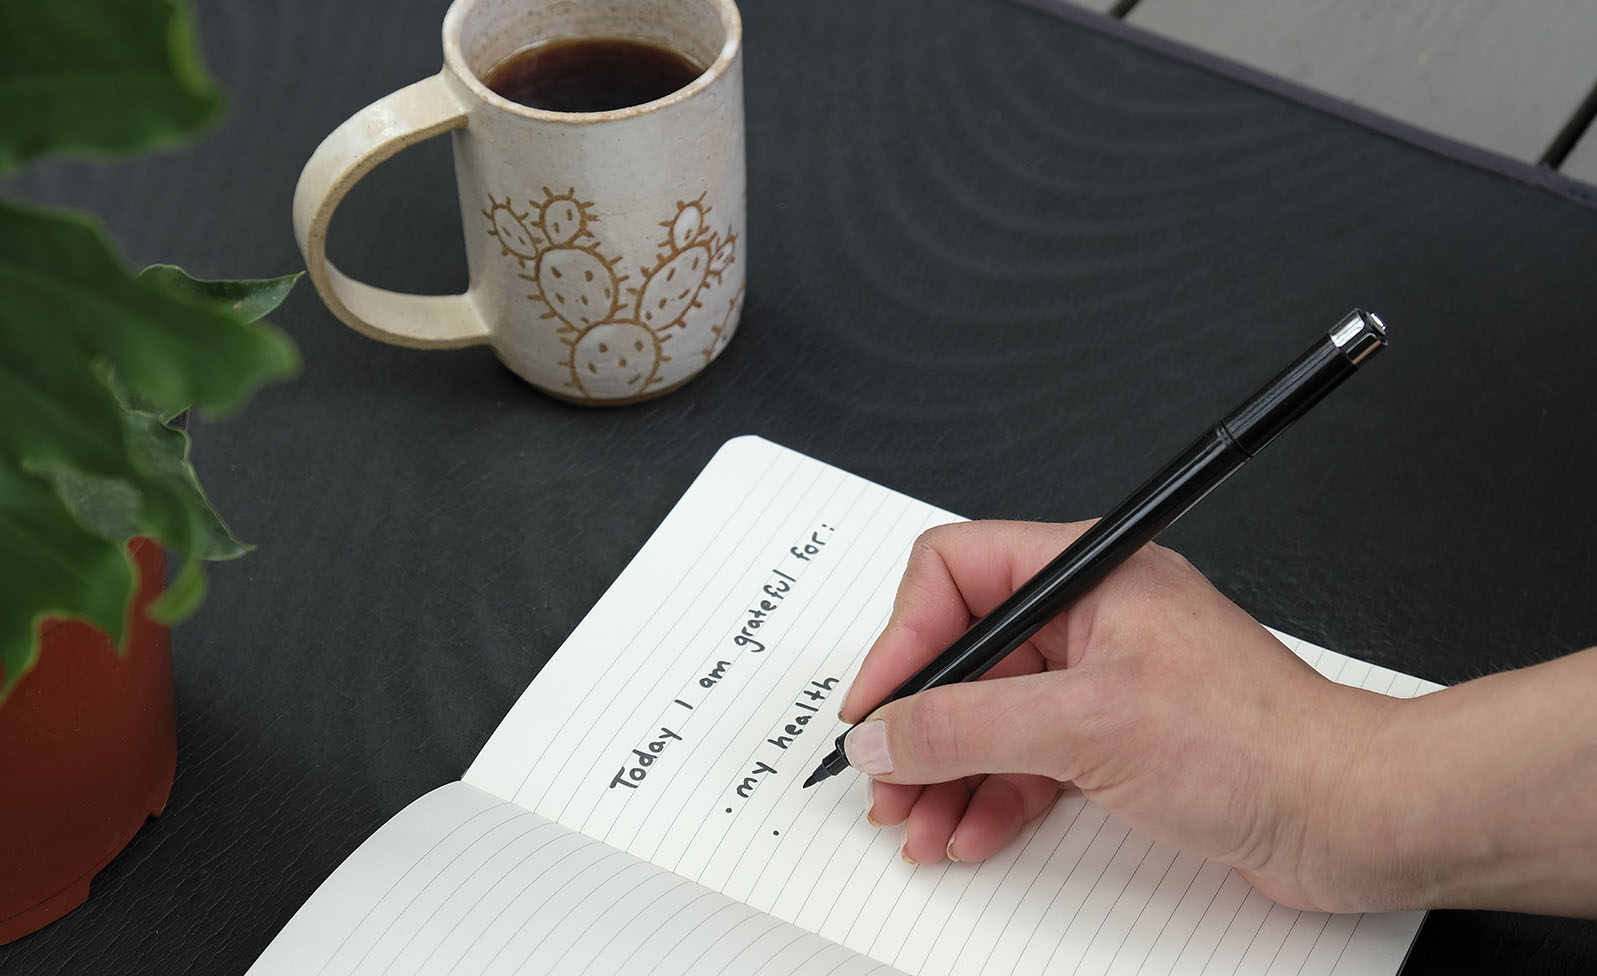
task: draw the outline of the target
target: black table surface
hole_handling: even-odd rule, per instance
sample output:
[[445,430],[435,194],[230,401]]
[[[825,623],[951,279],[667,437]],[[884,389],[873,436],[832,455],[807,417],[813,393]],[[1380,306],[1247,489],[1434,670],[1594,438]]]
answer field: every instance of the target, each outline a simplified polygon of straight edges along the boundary
[[[376,344],[339,325],[305,283],[273,317],[303,348],[305,372],[225,424],[196,423],[195,460],[212,498],[257,553],[213,568],[209,601],[174,637],[180,766],[169,805],[95,881],[87,906],[0,952],[2,973],[241,974],[309,894],[358,843],[413,798],[460,775],[511,704],[723,441],[751,431],[971,517],[1066,519],[1096,514],[1354,304],[1378,311],[1392,328],[1392,348],[1166,537],[1262,621],[1330,647],[1445,683],[1597,644],[1597,435],[1597,212],[1000,0],[745,0],[749,190],[749,300],[739,334],[722,358],[683,391],[642,406],[597,410],[564,405],[526,387],[482,349],[424,353]],[[299,168],[324,135],[361,105],[438,69],[442,0],[207,0],[200,8],[205,54],[232,101],[225,123],[187,151],[115,165],[48,164],[0,190],[100,212],[135,262],[174,261],[205,277],[281,274],[299,267],[288,210]],[[347,271],[383,286],[446,293],[466,283],[449,149],[440,139],[386,162],[351,194],[333,228],[331,254]],[[1597,923],[1442,910],[1424,924],[1406,972],[1590,973],[1597,965]]]

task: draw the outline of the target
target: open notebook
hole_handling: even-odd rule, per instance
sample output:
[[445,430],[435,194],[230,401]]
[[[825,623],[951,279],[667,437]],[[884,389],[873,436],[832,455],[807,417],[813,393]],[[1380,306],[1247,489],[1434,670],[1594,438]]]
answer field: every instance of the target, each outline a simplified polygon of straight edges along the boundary
[[[513,708],[462,779],[418,799],[377,831],[319,888],[251,969],[252,976],[401,976],[405,974],[774,974],[858,976],[869,973],[1364,974],[1397,972],[1423,914],[1341,915],[1298,912],[1274,904],[1225,867],[1145,840],[1071,792],[1000,855],[982,863],[907,864],[898,858],[899,831],[865,824],[862,777],[849,772],[804,791],[799,786],[840,732],[835,710],[862,655],[885,622],[910,545],[921,531],[956,516],[758,438],[743,436],[726,444]],[[1279,635],[1327,677],[1389,694],[1408,697],[1439,687]]]

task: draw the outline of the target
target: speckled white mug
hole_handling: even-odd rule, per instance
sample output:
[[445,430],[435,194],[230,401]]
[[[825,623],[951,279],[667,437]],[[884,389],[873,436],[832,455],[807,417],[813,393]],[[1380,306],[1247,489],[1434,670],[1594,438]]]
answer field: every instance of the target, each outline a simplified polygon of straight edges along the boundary
[[[454,0],[443,21],[444,68],[436,75],[400,90],[359,111],[325,138],[301,173],[293,205],[295,232],[314,286],[333,313],[352,328],[381,341],[422,348],[451,348],[487,342],[514,372],[553,396],[583,404],[621,404],[665,394],[695,376],[722,352],[737,326],[743,304],[746,206],[740,20],[733,0]],[[400,148],[452,131],[471,285],[462,295],[404,295],[354,281],[327,261],[326,231],[337,204],[356,181]],[[577,38],[621,38],[664,46],[707,68],[694,82],[662,99],[611,111],[569,114],[531,108],[498,96],[480,80],[512,54],[536,43]]]

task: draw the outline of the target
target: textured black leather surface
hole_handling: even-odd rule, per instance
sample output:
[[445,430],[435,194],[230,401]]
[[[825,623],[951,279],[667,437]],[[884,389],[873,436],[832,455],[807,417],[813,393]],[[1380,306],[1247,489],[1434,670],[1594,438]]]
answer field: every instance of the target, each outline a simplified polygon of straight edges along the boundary
[[[426,790],[459,776],[509,706],[724,439],[752,431],[972,517],[1077,518],[1098,513],[1355,303],[1379,311],[1392,327],[1393,347],[1166,537],[1262,621],[1388,666],[1449,683],[1597,643],[1597,520],[1591,515],[1597,474],[1597,213],[1011,4],[987,0],[745,0],[749,158],[749,301],[740,335],[701,379],[660,402],[612,411],[574,408],[531,392],[482,349],[427,354],[378,345],[339,325],[304,285],[274,318],[302,344],[306,372],[225,425],[195,424],[195,458],[214,501],[259,552],[213,569],[210,600],[175,636],[180,766],[170,805],[99,878],[87,907],[0,953],[3,974],[240,974],[331,869],[385,819]],[[206,54],[233,101],[224,125],[185,153],[114,166],[51,165],[4,189],[101,211],[136,262],[173,261],[206,276],[279,274],[298,267],[288,209],[298,170],[325,133],[363,104],[438,69],[441,1],[207,0],[201,12]],[[333,228],[332,255],[347,271],[381,285],[444,292],[465,284],[449,149],[435,141],[384,165],[353,192]],[[1422,932],[1407,972],[1577,973],[1597,969],[1597,926],[1500,914],[1436,912]]]

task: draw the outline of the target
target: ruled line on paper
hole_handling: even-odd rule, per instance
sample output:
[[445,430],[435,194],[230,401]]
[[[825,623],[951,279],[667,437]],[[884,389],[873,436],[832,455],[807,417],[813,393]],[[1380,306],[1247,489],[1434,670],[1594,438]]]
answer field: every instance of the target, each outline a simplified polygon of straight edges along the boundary
[[598,976],[633,976],[645,959],[653,976],[696,976],[756,971],[773,976],[859,976],[891,970],[880,963],[464,784],[455,783],[429,793],[389,821],[328,879],[250,971],[252,976],[292,976],[311,971],[351,976],[505,976],[528,971],[588,973]]

